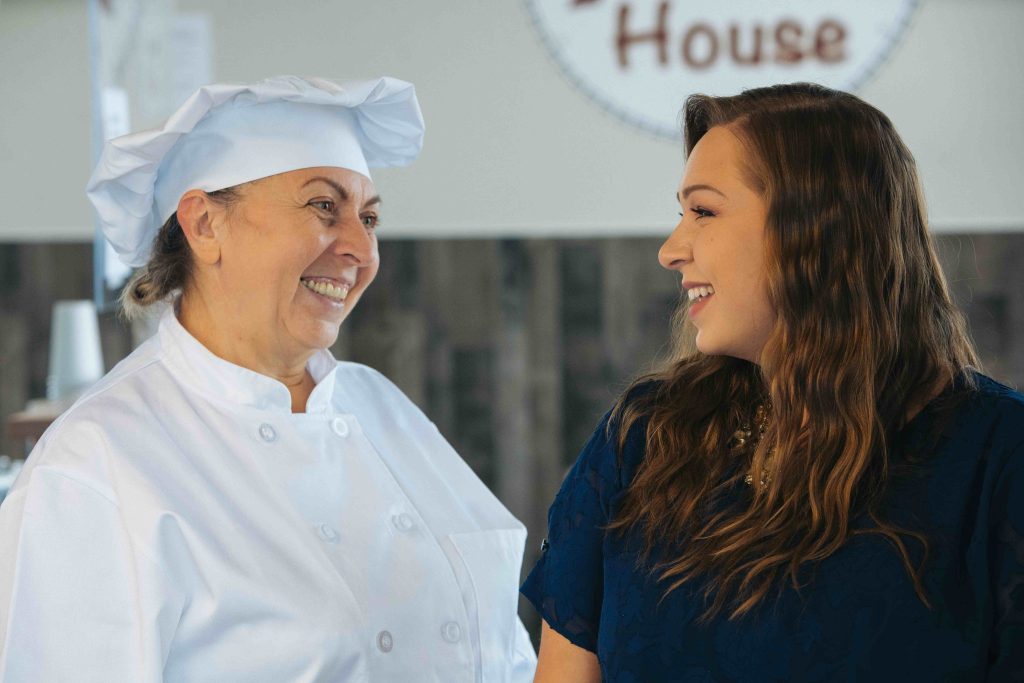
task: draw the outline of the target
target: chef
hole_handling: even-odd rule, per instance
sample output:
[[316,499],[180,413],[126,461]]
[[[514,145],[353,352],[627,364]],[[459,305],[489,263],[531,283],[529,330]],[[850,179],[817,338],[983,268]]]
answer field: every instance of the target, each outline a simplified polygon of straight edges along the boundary
[[141,268],[122,296],[129,315],[160,302],[170,303],[154,335],[83,396],[41,438],[0,510],[0,681],[9,682],[381,682],[505,683],[531,680],[536,658],[515,609],[525,529],[478,479],[427,418],[388,380],[367,366],[335,360],[326,349],[378,270],[377,226],[382,205],[367,168],[409,164],[422,148],[423,123],[412,84],[389,78],[345,82],[279,76],[250,85],[212,85],[200,89],[159,128],[109,141],[87,188],[106,236],[125,264]]

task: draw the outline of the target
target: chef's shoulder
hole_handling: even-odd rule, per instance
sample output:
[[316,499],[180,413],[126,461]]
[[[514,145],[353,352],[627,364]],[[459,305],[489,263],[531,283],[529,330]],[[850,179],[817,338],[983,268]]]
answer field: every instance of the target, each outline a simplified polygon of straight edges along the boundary
[[156,356],[144,345],[91,387],[51,424],[34,447],[17,482],[22,485],[33,476],[73,481],[112,501],[116,501],[118,444],[133,433],[143,439],[155,408],[154,396],[151,390],[157,375],[165,373]]
[[336,397],[342,410],[354,413],[360,417],[379,416],[386,416],[395,421],[395,426],[400,427],[407,424],[432,424],[419,407],[397,386],[378,370],[362,364],[348,361],[338,361],[336,372]]
[[[356,416],[364,433],[407,492],[415,498],[418,492],[430,492],[431,501],[423,504],[435,509],[445,509],[451,531],[514,530],[514,541],[520,549],[525,528],[486,486],[458,452],[449,444],[433,422],[393,383],[378,371],[357,363],[339,362],[336,369],[336,391],[337,409]],[[450,497],[437,497],[437,492],[446,490],[453,492]]]

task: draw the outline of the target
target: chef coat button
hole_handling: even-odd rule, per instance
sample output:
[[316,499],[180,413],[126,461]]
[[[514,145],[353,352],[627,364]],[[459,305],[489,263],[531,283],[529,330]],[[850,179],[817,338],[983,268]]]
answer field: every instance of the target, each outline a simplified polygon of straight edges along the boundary
[[349,433],[349,427],[345,420],[339,417],[335,417],[332,421],[331,426],[333,431],[340,437],[346,437]]
[[442,635],[445,640],[450,643],[455,643],[459,641],[461,637],[461,628],[457,622],[451,621],[444,624],[442,631]]
[[385,630],[379,633],[377,637],[377,643],[378,649],[382,652],[387,653],[391,651],[393,647],[393,638],[389,631]]
[[413,530],[416,525],[412,516],[407,513],[402,513],[393,517],[392,520],[395,527],[402,531],[408,532]]
[[276,438],[276,431],[269,423],[262,423],[259,428],[260,437],[266,442],[273,442]]
[[340,537],[338,531],[328,524],[324,523],[319,526],[319,534],[322,540],[329,543],[337,543]]

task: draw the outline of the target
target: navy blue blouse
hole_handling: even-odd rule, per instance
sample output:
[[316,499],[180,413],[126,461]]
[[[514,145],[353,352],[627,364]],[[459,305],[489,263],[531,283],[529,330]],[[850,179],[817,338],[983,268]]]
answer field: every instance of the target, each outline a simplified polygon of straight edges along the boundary
[[662,601],[663,587],[647,571],[637,568],[638,536],[607,533],[602,529],[616,514],[624,493],[644,455],[644,424],[634,425],[619,460],[616,429],[606,415],[583,450],[550,508],[548,545],[521,590],[551,627],[575,644],[596,653],[605,681],[617,683],[780,681],[1024,681],[1024,396],[979,374],[977,391],[970,391],[953,411],[940,412],[933,401],[898,435],[904,453],[927,448],[927,456],[912,475],[891,483],[884,511],[890,521],[926,534],[931,548],[923,582],[933,609],[921,603],[894,547],[876,534],[859,535],[815,568],[812,581],[797,593],[790,587],[744,618],[730,622],[726,614],[699,623],[704,604],[695,586],[683,585]]

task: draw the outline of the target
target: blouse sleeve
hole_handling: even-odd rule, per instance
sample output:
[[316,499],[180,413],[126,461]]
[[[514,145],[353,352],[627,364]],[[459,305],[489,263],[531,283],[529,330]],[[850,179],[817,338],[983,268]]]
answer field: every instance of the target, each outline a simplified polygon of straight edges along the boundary
[[990,649],[988,680],[995,681],[1024,680],[1024,572],[1024,444],[1013,451],[996,485],[992,501],[992,563],[995,611],[995,622]]
[[119,507],[102,493],[54,469],[37,466],[25,485],[4,501],[0,516],[0,680],[12,683],[42,681],[133,681],[155,683],[163,680],[162,670],[183,603],[167,583],[164,573],[127,536]]
[[542,554],[520,590],[534,606],[550,627],[579,647],[596,652],[603,593],[603,545],[613,500],[624,488],[624,477],[618,459],[616,429],[609,430],[609,416],[605,415],[599,424],[564,481],[549,511],[548,520],[548,537],[542,546]]

